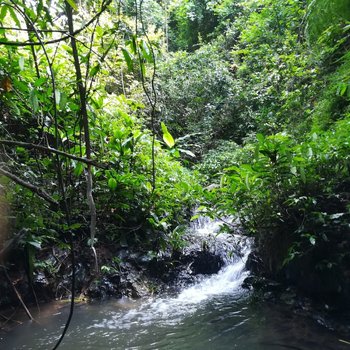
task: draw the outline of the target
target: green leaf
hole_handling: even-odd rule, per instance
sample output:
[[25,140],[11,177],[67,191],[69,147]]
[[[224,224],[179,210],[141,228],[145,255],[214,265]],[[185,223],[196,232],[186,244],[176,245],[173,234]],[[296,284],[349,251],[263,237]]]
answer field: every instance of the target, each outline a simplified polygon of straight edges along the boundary
[[47,78],[43,77],[42,77],[38,79],[34,82],[34,86],[36,87],[39,87],[43,85],[47,80]]
[[197,214],[193,216],[190,218],[190,221],[193,221],[199,218],[200,216],[200,214]]
[[315,245],[316,241],[315,237],[311,236],[310,235],[309,240],[311,244],[311,245]]
[[65,93],[61,93],[60,101],[59,106],[60,109],[63,110],[64,110],[67,104],[68,98],[68,97]]
[[340,96],[344,96],[347,90],[348,86],[347,84],[343,83],[342,83],[338,85],[337,94]]
[[79,161],[74,169],[74,175],[78,177],[81,175],[84,169],[84,164],[80,162]]
[[33,109],[33,112],[36,113],[39,109],[39,104],[38,99],[36,93],[36,92],[34,89],[30,91],[29,100],[31,105]]
[[66,0],[69,5],[76,11],[78,10],[78,8],[73,0]]
[[263,143],[265,140],[265,138],[263,134],[259,133],[256,135],[257,140],[261,143]]
[[40,14],[43,9],[43,2],[44,1],[40,0],[37,6],[37,13]]
[[145,41],[143,40],[141,40],[140,46],[142,55],[148,63],[153,63],[153,57],[152,52]]
[[126,49],[122,48],[122,51],[123,55],[128,67],[128,70],[131,71],[133,70],[133,61],[129,53]]
[[172,136],[169,132],[166,126],[163,122],[161,122],[161,126],[163,133],[163,139],[166,144],[169,148],[172,148],[175,144],[175,142]]
[[8,9],[8,5],[4,4],[3,6],[2,4],[2,7],[0,11],[0,21],[2,22],[4,19],[7,13]]
[[75,224],[71,224],[69,228],[72,230],[75,230],[81,228],[82,224],[80,223],[73,223]]
[[163,134],[163,139],[165,143],[166,143],[169,148],[172,148],[175,144],[175,142],[172,136],[169,132]]
[[101,67],[99,63],[97,64],[93,67],[91,69],[89,73],[90,78],[91,77],[94,77],[100,70]]
[[8,10],[11,16],[11,17],[14,21],[17,27],[20,28],[21,26],[20,21],[18,19],[17,15],[12,7],[9,7]]
[[108,181],[108,185],[110,189],[115,190],[117,187],[117,183],[116,179],[111,177]]
[[153,190],[153,187],[151,183],[150,182],[146,182],[145,185],[145,187],[150,194]]
[[165,124],[163,123],[165,122],[161,122],[161,128],[163,133],[167,133],[168,131],[168,130]]
[[130,46],[132,50],[132,51],[136,56],[137,52],[137,47],[136,40],[137,38],[135,34],[132,37],[132,38],[130,42]]

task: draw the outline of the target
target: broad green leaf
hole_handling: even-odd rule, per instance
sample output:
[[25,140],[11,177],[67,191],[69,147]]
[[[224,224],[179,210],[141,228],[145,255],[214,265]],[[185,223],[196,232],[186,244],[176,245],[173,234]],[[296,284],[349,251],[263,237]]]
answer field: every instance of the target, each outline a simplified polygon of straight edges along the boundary
[[250,190],[249,175],[250,174],[246,174],[245,179],[245,183],[248,190]]
[[84,168],[84,164],[80,162],[79,161],[74,169],[74,175],[78,177],[83,173]]
[[344,96],[347,90],[348,86],[348,85],[344,83],[340,83],[342,84],[339,84],[337,90],[337,94],[340,96]]
[[193,221],[199,218],[200,216],[201,215],[197,214],[193,216],[192,216],[190,220],[191,221]]
[[22,27],[21,26],[20,21],[19,21],[16,13],[12,7],[9,7],[8,10],[11,16],[11,17],[15,23],[18,28]]
[[133,61],[129,53],[126,49],[122,48],[122,51],[123,55],[128,67],[128,70],[131,71],[133,70]]
[[259,133],[256,135],[257,140],[261,143],[263,143],[265,140],[265,138],[263,134]]
[[150,182],[146,182],[145,185],[145,187],[149,193],[151,193],[153,189],[153,187],[151,183]]
[[0,21],[3,21],[7,13],[8,9],[8,5],[4,4],[3,4],[1,9],[0,12]]
[[81,228],[82,224],[80,223],[73,223],[75,224],[71,224],[70,227],[71,230],[75,230]]
[[166,144],[169,148],[172,148],[175,144],[175,142],[172,136],[169,132],[166,126],[163,122],[161,122],[161,126],[163,133],[163,139]]
[[94,77],[100,70],[101,67],[99,63],[97,64],[93,67],[91,69],[89,73],[90,78],[91,77]]
[[145,41],[146,40],[141,40],[140,46],[142,55],[148,63],[153,63],[153,56],[151,51],[148,45]]
[[169,132],[163,134],[163,139],[165,143],[166,143],[169,148],[172,148],[175,144],[175,142],[172,136]]
[[168,130],[165,124],[163,123],[165,122],[161,122],[161,128],[163,133],[169,132],[168,131]]
[[38,2],[37,9],[37,13],[40,14],[43,9],[43,1],[41,0]]
[[111,177],[108,181],[108,185],[110,189],[115,190],[117,187],[117,182],[115,178]]
[[39,109],[39,104],[38,100],[35,89],[30,91],[29,100],[31,105],[33,109],[33,112],[36,113]]
[[37,87],[38,87],[42,86],[46,81],[47,83],[47,79],[46,77],[42,77],[38,79],[34,82],[34,86]]
[[63,110],[64,110],[67,104],[68,98],[68,97],[65,93],[61,93],[60,101],[59,106],[60,109]]
[[130,42],[130,46],[132,50],[133,54],[135,54],[136,56],[137,52],[137,46],[136,42],[137,38],[135,34],[134,36],[133,34],[132,39]]

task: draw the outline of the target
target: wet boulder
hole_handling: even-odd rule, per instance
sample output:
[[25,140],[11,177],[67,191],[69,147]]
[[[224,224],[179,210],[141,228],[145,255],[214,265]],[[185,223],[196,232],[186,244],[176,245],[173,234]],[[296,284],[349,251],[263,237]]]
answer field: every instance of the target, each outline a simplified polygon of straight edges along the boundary
[[201,251],[192,252],[187,258],[190,262],[190,268],[193,274],[211,274],[218,273],[220,269],[224,266],[224,262],[221,256],[217,255],[205,250]]

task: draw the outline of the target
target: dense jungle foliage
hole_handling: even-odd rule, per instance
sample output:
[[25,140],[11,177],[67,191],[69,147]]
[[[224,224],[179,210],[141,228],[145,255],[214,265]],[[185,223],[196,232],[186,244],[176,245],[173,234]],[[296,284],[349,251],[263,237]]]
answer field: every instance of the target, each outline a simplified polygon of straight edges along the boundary
[[[155,255],[160,251],[181,249],[183,227],[198,206],[200,213],[215,217],[236,216],[247,233],[255,238],[262,274],[292,283],[311,295],[323,297],[338,295],[346,297],[350,292],[350,157],[350,1],[346,0],[242,0],[116,1],[45,1],[3,0],[0,12],[0,106],[1,244],[0,257],[11,270],[15,258],[27,269],[29,278],[39,272],[57,274],[60,267],[41,260],[43,253],[55,247],[68,250],[72,243],[80,252],[91,249],[91,261],[102,246],[132,246]],[[14,253],[5,255],[9,245]]]

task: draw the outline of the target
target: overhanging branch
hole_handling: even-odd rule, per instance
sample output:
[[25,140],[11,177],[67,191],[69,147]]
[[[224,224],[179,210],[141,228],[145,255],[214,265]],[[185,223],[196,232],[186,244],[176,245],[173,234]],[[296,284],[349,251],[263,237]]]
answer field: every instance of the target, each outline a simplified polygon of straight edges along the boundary
[[5,176],[21,186],[27,188],[52,205],[53,205],[58,208],[59,204],[59,203],[50,196],[50,195],[40,188],[31,184],[27,182],[15,175],[4,169],[0,167],[0,174]]
[[67,158],[81,162],[86,164],[96,166],[94,167],[102,168],[104,169],[108,167],[106,164],[100,164],[91,159],[89,159],[77,156],[58,150],[54,148],[44,146],[36,144],[28,143],[19,141],[9,140],[0,139],[0,144],[11,146],[17,146],[22,147],[28,149],[36,149],[43,152],[47,152],[52,153],[63,156]]

